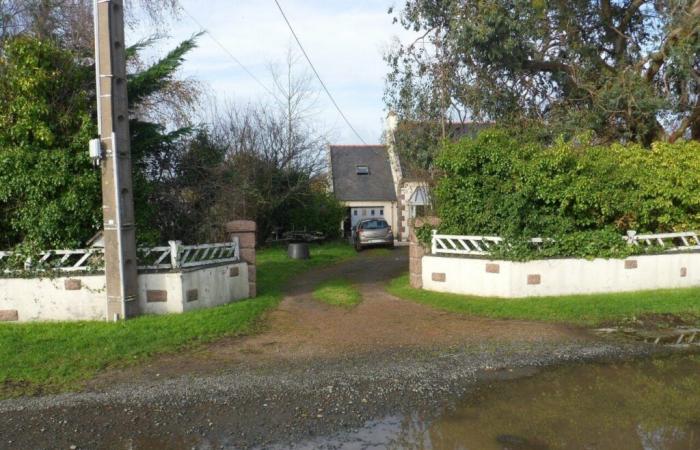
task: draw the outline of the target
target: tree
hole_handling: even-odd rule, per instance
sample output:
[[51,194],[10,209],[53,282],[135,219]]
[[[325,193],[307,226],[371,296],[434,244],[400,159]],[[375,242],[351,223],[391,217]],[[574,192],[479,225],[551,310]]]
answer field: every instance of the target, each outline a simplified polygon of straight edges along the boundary
[[273,67],[272,72],[277,94],[272,103],[261,103],[244,107],[228,104],[215,109],[211,116],[214,122],[211,132],[211,137],[218,147],[226,149],[221,173],[225,181],[216,181],[220,195],[208,221],[211,225],[223,224],[232,219],[245,217],[256,221],[258,225],[258,238],[263,243],[275,229],[289,229],[292,224],[292,212],[311,204],[320,206],[323,202],[311,187],[320,178],[325,164],[325,151],[326,135],[314,127],[316,90],[311,86],[312,78],[298,67],[298,58],[290,51],[281,70]]
[[401,117],[415,119],[469,118],[530,127],[544,124],[555,134],[573,135],[580,129],[592,129],[601,141],[633,141],[648,145],[655,139],[700,138],[700,0],[439,0],[407,0],[402,11],[396,14],[395,21],[420,35],[413,43],[397,45],[385,56],[391,68],[387,80],[386,101]]
[[94,102],[94,71],[75,63],[71,54],[58,48],[53,43],[23,37],[14,39],[6,45],[0,61],[0,246],[7,248],[24,241],[52,247],[79,245],[98,229],[101,219],[101,202],[99,173],[92,168],[86,149],[87,141],[96,135],[96,129],[93,116]]
[[[83,55],[91,55],[94,49],[93,14],[93,0],[0,0],[0,43],[10,37],[20,35],[29,35],[42,40],[52,40],[65,48]],[[177,14],[178,0],[132,0],[126,2],[127,24],[133,30],[140,22],[147,21],[158,26],[168,16]]]
[[[87,154],[87,142],[96,135],[94,65],[51,41],[44,41],[28,36],[17,36],[6,41],[0,57],[0,244],[4,249],[20,243],[29,243],[43,248],[74,247],[82,244],[101,228],[101,201],[99,171],[93,168]],[[174,157],[181,148],[191,130],[187,127],[168,130],[162,125],[145,120],[139,113],[141,103],[167,88],[186,53],[196,45],[194,37],[183,43],[159,61],[139,72],[130,74],[128,79],[131,133],[134,168],[135,206],[140,241],[154,242],[160,240],[160,231],[153,220],[154,210],[150,202],[163,180],[170,176]]]

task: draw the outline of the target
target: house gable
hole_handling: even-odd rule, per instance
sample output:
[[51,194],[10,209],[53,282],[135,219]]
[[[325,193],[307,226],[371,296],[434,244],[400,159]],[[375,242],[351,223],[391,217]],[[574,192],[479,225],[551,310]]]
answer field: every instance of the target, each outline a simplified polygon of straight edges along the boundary
[[387,147],[383,145],[333,145],[329,147],[332,178],[332,189],[336,198],[341,201],[396,201],[395,185],[392,174]]

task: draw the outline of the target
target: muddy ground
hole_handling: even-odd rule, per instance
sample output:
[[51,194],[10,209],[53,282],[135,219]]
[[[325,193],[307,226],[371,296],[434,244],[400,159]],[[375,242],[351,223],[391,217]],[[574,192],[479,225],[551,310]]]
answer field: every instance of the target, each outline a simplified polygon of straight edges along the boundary
[[[580,328],[532,322],[496,320],[459,316],[395,298],[384,291],[384,284],[407,270],[407,252],[405,248],[387,252],[366,252],[356,259],[309,273],[290,282],[282,304],[267,317],[265,329],[255,336],[222,340],[197,351],[159,357],[142,366],[105,373],[89,383],[84,392],[0,402],[0,448],[213,448],[288,447],[314,436],[327,435],[362,425],[367,421],[395,413],[437,414],[456,400],[479,379],[520,376],[546,366],[567,362],[638,356],[654,351],[650,346],[604,340]],[[318,283],[332,278],[347,278],[360,288],[364,301],[353,309],[333,307],[313,300],[310,294]]]

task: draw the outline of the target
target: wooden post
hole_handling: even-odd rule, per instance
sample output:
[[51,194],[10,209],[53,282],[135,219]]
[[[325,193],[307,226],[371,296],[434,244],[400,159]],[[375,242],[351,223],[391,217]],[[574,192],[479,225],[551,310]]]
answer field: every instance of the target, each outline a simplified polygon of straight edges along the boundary
[[138,314],[138,294],[134,207],[133,201],[126,71],[126,58],[124,36],[124,21],[123,0],[95,0],[94,4],[97,89],[98,126],[103,156],[101,162],[107,306],[107,320],[124,319]]

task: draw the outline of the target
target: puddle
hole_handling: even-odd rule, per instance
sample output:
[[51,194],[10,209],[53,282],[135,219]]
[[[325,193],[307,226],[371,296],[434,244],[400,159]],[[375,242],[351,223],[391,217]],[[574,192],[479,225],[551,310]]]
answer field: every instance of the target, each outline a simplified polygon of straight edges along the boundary
[[603,365],[581,365],[546,371],[530,378],[498,382],[482,387],[462,400],[458,405],[434,420],[425,419],[419,414],[386,417],[382,420],[367,423],[365,427],[355,432],[313,439],[290,447],[298,449],[335,448],[344,449],[462,449],[467,450],[608,449],[679,450],[700,449],[700,356],[691,356]]
[[[309,431],[306,440],[267,448],[304,450],[311,449],[516,450],[592,449],[601,450],[700,450],[700,355],[687,354],[664,358],[604,364],[582,364],[541,371],[510,371],[485,377],[478,388],[446,409],[409,412],[405,414],[394,414],[366,423],[359,429],[322,436],[314,435],[318,429],[293,420],[294,412],[288,407],[275,415],[256,409],[243,409],[237,414],[224,407],[219,418],[208,409],[188,411],[192,419],[174,429],[164,426],[174,413],[167,408],[135,421],[132,429],[116,427],[109,441],[112,448],[139,449],[241,449],[242,433],[270,433],[269,439],[277,439],[285,434],[279,430]],[[153,426],[142,433],[135,432],[149,423]]]

